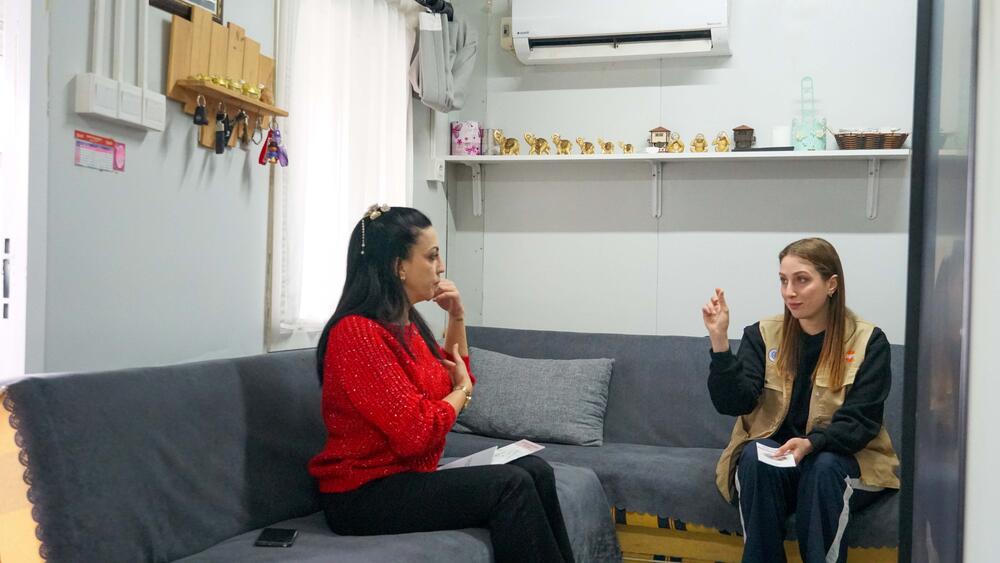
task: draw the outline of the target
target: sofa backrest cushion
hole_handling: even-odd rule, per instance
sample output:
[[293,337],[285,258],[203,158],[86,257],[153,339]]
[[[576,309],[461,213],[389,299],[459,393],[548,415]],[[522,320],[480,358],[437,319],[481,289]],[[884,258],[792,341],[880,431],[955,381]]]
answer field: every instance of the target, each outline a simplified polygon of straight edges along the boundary
[[613,368],[613,359],[544,360],[519,358],[489,350],[472,348],[470,352],[471,368],[477,379],[475,398],[461,413],[454,427],[455,431],[517,440],[522,439],[588,446],[600,446],[602,442],[609,383]]
[[[615,360],[610,384],[604,431],[605,441],[670,446],[724,448],[736,419],[716,413],[708,394],[707,379],[710,360],[708,339],[699,337],[599,334],[478,327],[468,327],[469,345],[520,357],[564,359],[583,358],[611,358]],[[898,452],[900,446],[903,346],[892,346],[893,385],[885,410],[886,425]],[[733,341],[732,348],[738,349],[739,341]]]
[[168,561],[198,552],[234,535],[320,509],[315,484],[306,469],[306,462],[321,449],[326,436],[320,413],[320,389],[316,381],[313,351],[300,351],[154,368],[30,378],[9,386],[7,403],[27,459],[31,499],[48,561]]

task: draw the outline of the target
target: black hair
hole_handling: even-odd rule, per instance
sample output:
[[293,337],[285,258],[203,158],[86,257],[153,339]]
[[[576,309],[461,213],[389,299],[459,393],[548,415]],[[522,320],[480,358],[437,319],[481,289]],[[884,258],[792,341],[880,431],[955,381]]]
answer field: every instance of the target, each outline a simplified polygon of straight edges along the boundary
[[407,316],[416,327],[434,356],[442,360],[437,343],[423,318],[411,305],[398,274],[398,263],[408,258],[421,232],[432,226],[430,221],[420,210],[404,207],[393,207],[371,220],[368,213],[355,226],[349,240],[345,283],[338,306],[322,331],[316,353],[318,377],[322,385],[324,364],[330,331],[340,319],[352,315],[359,315],[375,321],[387,328],[412,357],[412,352],[406,342],[400,321]]

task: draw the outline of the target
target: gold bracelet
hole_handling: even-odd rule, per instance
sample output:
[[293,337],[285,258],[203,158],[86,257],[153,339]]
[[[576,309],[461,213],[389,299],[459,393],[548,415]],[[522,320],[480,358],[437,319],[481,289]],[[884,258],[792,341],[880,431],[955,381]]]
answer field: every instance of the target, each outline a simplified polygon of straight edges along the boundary
[[465,397],[465,401],[462,406],[463,411],[467,406],[471,400],[472,396],[471,390],[464,384],[460,385],[456,385],[453,389],[453,393],[455,391],[461,391]]

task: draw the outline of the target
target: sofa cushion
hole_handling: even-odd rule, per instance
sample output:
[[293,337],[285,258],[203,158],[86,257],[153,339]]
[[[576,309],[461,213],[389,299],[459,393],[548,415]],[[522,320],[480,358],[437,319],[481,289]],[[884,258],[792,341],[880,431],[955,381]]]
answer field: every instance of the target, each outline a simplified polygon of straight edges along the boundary
[[315,375],[314,352],[309,350],[171,366],[24,379],[8,387],[8,401],[30,472],[31,496],[47,561],[167,561],[203,550],[229,537],[279,521],[309,514],[319,509],[319,497],[305,464],[322,446],[326,435],[320,412],[320,392]]
[[[468,327],[469,344],[476,347],[525,358],[614,358],[614,376],[610,382],[604,432],[605,442],[710,448],[723,448],[727,444],[735,419],[715,413],[707,388],[711,344],[703,337],[629,335],[561,332],[485,327]],[[892,345],[891,350],[892,388],[885,404],[885,425],[898,451],[901,445],[903,370],[904,346]],[[738,349],[739,341],[732,341],[732,350]]]
[[[254,530],[226,540],[202,552],[180,560],[184,563],[213,563],[221,561],[258,562],[282,562],[286,561],[309,562],[367,563],[373,561],[396,561],[437,563],[445,561],[490,563],[493,559],[489,533],[486,529],[476,529],[375,536],[339,536],[328,530],[322,513],[318,512],[309,516],[276,523],[272,527],[293,528],[300,532],[292,548],[261,548],[252,546],[260,530]],[[573,549],[578,561],[617,561],[621,557],[606,497],[598,479],[592,470],[553,462],[558,495]]]
[[[612,505],[630,511],[647,513],[731,532],[742,533],[738,509],[724,500],[715,488],[715,467],[722,450],[713,448],[684,448],[615,443],[605,443],[603,447],[591,448],[558,444],[546,444],[546,448],[535,454],[552,462],[556,461],[593,469],[599,478]],[[890,493],[885,495],[872,506],[852,516],[846,533],[851,547],[880,547],[897,545],[898,511],[898,496]],[[506,441],[466,434],[449,433],[445,453],[450,456],[462,456],[495,445],[505,445]],[[794,526],[788,526],[789,537],[794,538]]]
[[608,386],[612,375],[613,359],[560,360],[519,358],[483,349],[470,348],[471,369],[476,376],[475,398],[461,414],[455,426],[456,431],[505,438],[553,442],[586,446],[599,446],[603,442],[604,418],[608,397]]

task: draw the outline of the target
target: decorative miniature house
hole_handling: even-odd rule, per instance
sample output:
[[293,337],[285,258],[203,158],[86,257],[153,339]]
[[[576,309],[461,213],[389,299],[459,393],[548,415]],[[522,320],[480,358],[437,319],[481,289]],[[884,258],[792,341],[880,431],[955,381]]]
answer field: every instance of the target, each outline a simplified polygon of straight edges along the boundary
[[670,133],[671,131],[661,126],[650,130],[649,144],[658,148],[660,152],[666,152],[666,148],[669,141]]
[[733,129],[735,149],[733,150],[747,150],[751,148],[755,142],[754,129],[746,125],[742,125]]

